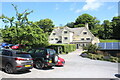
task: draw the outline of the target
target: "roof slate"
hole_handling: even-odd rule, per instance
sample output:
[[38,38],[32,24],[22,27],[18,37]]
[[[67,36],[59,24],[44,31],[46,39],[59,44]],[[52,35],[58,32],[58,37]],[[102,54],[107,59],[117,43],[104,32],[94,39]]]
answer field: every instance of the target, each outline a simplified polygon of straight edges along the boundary
[[62,29],[58,28],[53,30],[56,32],[56,35],[61,36],[63,30],[65,29],[69,31],[74,33],[74,35],[80,35],[80,34],[83,30],[84,29],[87,27],[74,28],[65,27]]

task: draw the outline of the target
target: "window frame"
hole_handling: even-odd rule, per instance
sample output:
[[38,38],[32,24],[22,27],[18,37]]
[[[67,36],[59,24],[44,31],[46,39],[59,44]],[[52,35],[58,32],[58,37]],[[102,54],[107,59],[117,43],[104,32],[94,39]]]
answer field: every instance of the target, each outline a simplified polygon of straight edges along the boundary
[[88,34],[86,33],[88,32],[83,32],[84,35]]
[[64,40],[67,40],[68,38],[69,37],[64,37]]
[[82,41],[86,39],[82,38],[81,38]]
[[86,38],[86,40],[90,40],[90,38]]
[[56,33],[53,33],[53,35],[56,35]]
[[64,34],[67,34],[68,32],[69,31],[64,31]]
[[55,40],[58,40],[58,38],[55,38]]

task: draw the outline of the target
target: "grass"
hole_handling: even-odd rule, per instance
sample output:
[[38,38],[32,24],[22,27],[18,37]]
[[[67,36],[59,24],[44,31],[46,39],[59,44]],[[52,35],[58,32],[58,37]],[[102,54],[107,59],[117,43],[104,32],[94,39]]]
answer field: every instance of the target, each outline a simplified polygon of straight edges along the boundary
[[105,39],[107,40],[100,39],[100,42],[120,42],[120,40],[110,39]]

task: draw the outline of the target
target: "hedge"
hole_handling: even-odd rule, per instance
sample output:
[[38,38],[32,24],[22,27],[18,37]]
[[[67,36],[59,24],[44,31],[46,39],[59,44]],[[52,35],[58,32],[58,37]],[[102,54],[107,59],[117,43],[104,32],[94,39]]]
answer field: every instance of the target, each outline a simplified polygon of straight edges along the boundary
[[[56,50],[58,54],[59,53],[66,53],[67,54],[68,53],[76,50],[76,45],[74,44],[52,44],[48,47],[50,47]],[[59,52],[58,50],[59,48]]]

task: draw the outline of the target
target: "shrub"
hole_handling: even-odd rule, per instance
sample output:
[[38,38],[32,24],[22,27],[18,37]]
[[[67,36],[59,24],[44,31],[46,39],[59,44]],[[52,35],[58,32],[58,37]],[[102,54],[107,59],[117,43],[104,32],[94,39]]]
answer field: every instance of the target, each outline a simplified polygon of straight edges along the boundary
[[[57,51],[57,53],[61,53],[60,52],[62,53],[66,53],[67,54],[68,53],[76,50],[76,45],[74,44],[52,44],[48,47],[51,47]],[[58,50],[58,48],[60,48],[59,52]]]
[[115,63],[119,62],[120,64],[120,58],[111,56],[105,56],[101,54],[96,54],[85,52],[84,52],[79,56],[85,57],[96,60],[105,60],[106,61],[117,62]]
[[111,55],[110,61],[112,62],[116,62],[117,63],[119,59],[118,57],[112,57]]
[[94,44],[88,44],[88,45],[83,47],[83,49],[88,51],[90,53],[96,53],[97,50],[101,48]]

